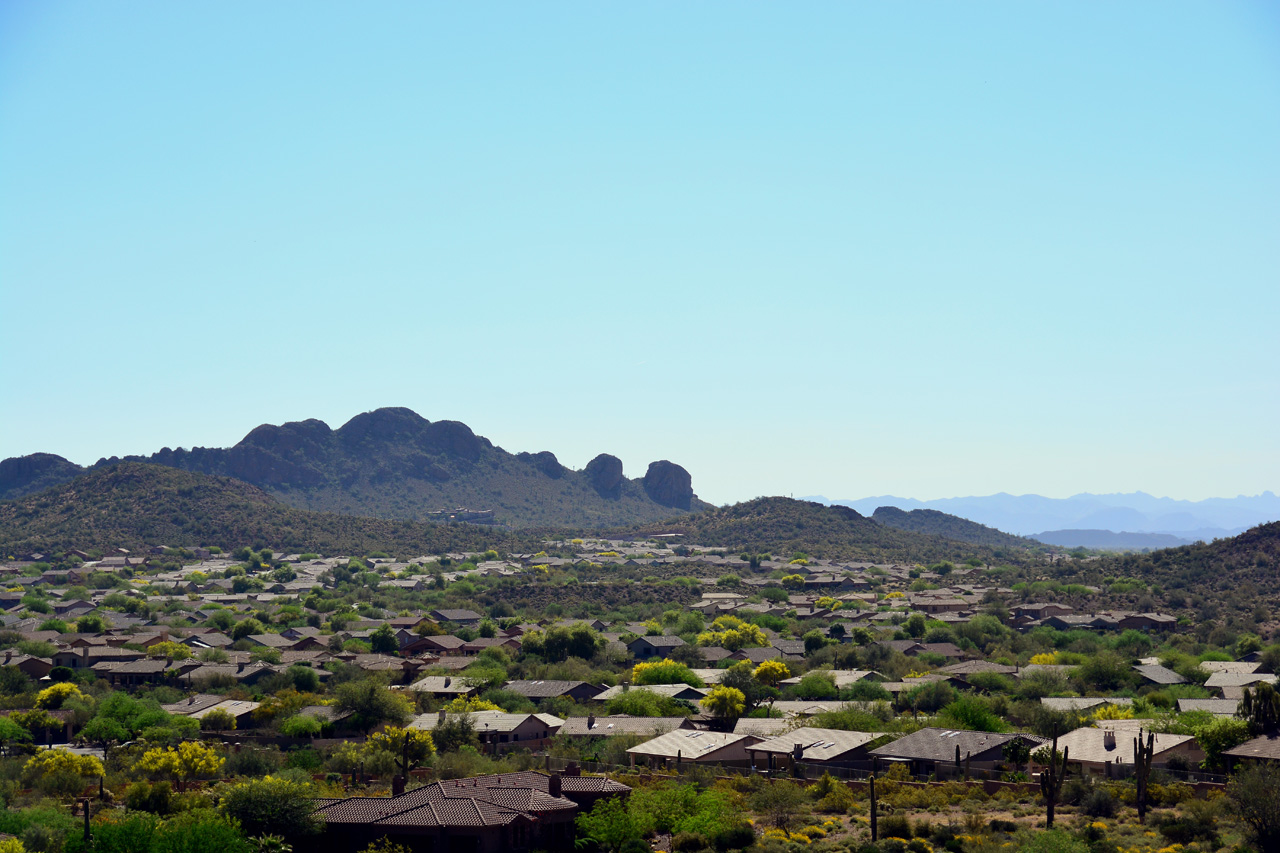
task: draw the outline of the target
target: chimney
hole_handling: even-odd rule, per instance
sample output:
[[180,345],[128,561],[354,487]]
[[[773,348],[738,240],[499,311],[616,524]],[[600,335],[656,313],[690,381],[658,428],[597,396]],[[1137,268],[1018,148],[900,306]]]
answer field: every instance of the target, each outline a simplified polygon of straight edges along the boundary
[[551,797],[562,797],[562,787],[560,773],[554,772],[548,777],[548,792]]
[[447,688],[451,685],[451,677],[446,676],[444,680],[443,686]]
[[189,706],[194,704],[195,697],[194,695],[189,698],[189,703],[188,701]]
[[7,650],[5,653],[5,664],[8,665],[12,655],[12,651]]
[[595,727],[595,722],[596,718],[593,714],[589,714],[587,718],[587,726],[588,730],[589,730]]
[[1111,750],[1116,748],[1116,740],[1115,731],[1111,729],[1104,730],[1104,748]]
[[245,668],[245,664],[244,662],[240,662],[237,666],[237,671],[238,673],[242,672]]
[[447,713],[443,708],[438,713],[438,725],[445,723],[447,718]]

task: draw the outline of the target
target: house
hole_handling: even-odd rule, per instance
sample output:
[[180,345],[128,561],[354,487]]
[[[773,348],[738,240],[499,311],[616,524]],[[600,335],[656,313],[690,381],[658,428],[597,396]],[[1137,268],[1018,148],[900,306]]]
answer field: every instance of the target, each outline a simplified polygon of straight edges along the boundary
[[520,748],[539,749],[546,747],[565,721],[548,714],[513,714],[497,711],[479,711],[462,714],[451,714],[441,711],[417,716],[408,727],[430,731],[449,719],[461,716],[469,718],[476,734],[486,752],[497,752]]
[[675,648],[686,645],[681,638],[676,636],[661,635],[659,636],[650,636],[638,637],[627,644],[627,649],[634,658],[645,660],[655,657],[664,658]]
[[559,736],[576,739],[598,737],[610,737],[620,735],[635,735],[655,737],[677,729],[694,728],[686,717],[638,717],[626,715],[598,716],[589,715],[585,717],[568,717],[559,731]]
[[1045,743],[1046,739],[1034,735],[1018,734],[1005,734],[932,728],[925,728],[870,751],[874,767],[895,763],[906,763],[914,775],[937,773],[940,767],[954,768],[957,755],[973,769],[986,770],[992,769],[1003,760],[1003,751],[1006,744],[1012,740],[1020,738],[1029,742],[1033,751]]
[[11,650],[6,650],[3,661],[0,665],[7,666],[13,666],[32,679],[38,680],[47,676],[54,666],[54,661],[29,655],[15,653]]
[[444,610],[434,610],[429,613],[430,618],[438,622],[447,622],[466,627],[478,627],[483,618],[480,614],[464,609],[446,609]]
[[466,645],[466,641],[452,635],[434,635],[423,637],[400,650],[404,653],[415,653],[428,652],[440,655],[463,655],[462,647]]
[[1119,707],[1131,707],[1134,701],[1130,698],[1098,697],[1094,698],[1084,697],[1057,698],[1051,697],[1043,697],[1039,700],[1043,706],[1053,711],[1066,712],[1089,713],[1106,706]]
[[547,698],[569,698],[576,702],[584,702],[592,699],[601,692],[601,687],[582,681],[548,680],[519,680],[506,683],[504,689],[518,694],[536,702]]
[[836,730],[802,727],[747,747],[753,766],[759,768],[763,762],[769,771],[789,768],[794,764],[800,762],[822,766],[839,767],[853,766],[855,762],[865,763],[869,760],[867,745],[880,736],[875,733]]
[[1185,678],[1172,670],[1158,664],[1138,664],[1133,667],[1140,677],[1149,683],[1162,686],[1188,683]]
[[1260,762],[1280,762],[1280,735],[1272,734],[1256,737],[1224,752],[1223,755],[1229,758],[1243,761],[1247,763]]
[[[338,800],[316,800],[316,813],[325,820],[325,848],[348,852],[363,848],[379,837],[415,850],[497,853],[529,849],[570,850],[574,841],[574,817],[589,804],[568,798],[574,794],[562,776],[525,772],[437,782],[388,798],[355,797]],[[617,783],[602,780],[593,786],[606,789],[604,796],[627,796],[631,790]]]
[[1210,713],[1217,717],[1231,718],[1235,716],[1239,706],[1239,701],[1234,699],[1178,699],[1178,713],[1187,713],[1201,711]]
[[[1079,728],[1059,737],[1058,748],[1067,752],[1069,765],[1097,775],[1111,775],[1126,768],[1131,770],[1134,763],[1134,740],[1139,737],[1145,746],[1147,735],[1140,730],[1135,735],[1109,728]],[[1205,754],[1192,735],[1155,734],[1152,766],[1165,766],[1173,756],[1179,756],[1193,764],[1203,761]]]
[[[1222,690],[1225,698],[1239,698],[1238,693],[1246,687],[1250,687],[1260,683],[1276,684],[1277,676],[1272,674],[1216,672],[1211,674],[1204,684],[1205,688]],[[1227,690],[1233,690],[1238,694],[1234,697],[1227,696]]]
[[437,698],[448,699],[472,695],[477,692],[478,687],[461,678],[453,676],[432,676],[428,675],[409,685],[406,689],[419,693],[423,693]]
[[635,746],[627,750],[633,766],[638,762],[652,766],[679,766],[685,762],[703,764],[723,764],[742,767],[750,766],[751,758],[747,751],[748,747],[759,742],[760,738],[750,735],[732,733],[677,729]]
[[703,688],[697,688],[682,684],[658,685],[643,685],[631,686],[623,684],[610,687],[599,693],[594,697],[594,701],[606,702],[619,696],[628,691],[641,691],[653,693],[665,697],[696,703],[705,697],[709,691]]

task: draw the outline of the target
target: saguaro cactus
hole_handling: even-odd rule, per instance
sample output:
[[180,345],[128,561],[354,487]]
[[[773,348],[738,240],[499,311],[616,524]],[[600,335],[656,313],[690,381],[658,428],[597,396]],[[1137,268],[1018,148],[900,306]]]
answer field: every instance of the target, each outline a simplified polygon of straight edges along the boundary
[[873,774],[868,777],[870,802],[870,818],[871,840],[874,844],[878,839],[878,817],[877,800],[875,788],[875,776]]
[[1062,786],[1066,774],[1067,748],[1059,755],[1057,749],[1058,738],[1056,733],[1041,771],[1040,780],[1041,788],[1046,804],[1046,828],[1053,828],[1056,805],[1059,799]]
[[1140,823],[1144,825],[1147,808],[1147,796],[1148,780],[1152,767],[1155,733],[1149,731],[1145,747],[1142,742],[1142,729],[1134,740],[1134,761],[1136,788],[1136,805]]

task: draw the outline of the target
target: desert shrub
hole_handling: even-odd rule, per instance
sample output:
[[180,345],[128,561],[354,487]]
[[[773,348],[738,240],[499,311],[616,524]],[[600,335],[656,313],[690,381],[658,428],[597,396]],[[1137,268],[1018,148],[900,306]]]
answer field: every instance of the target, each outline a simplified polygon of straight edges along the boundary
[[163,816],[169,814],[171,807],[172,787],[169,781],[161,781],[154,784],[143,782],[137,782],[130,785],[125,796],[126,807],[131,811],[141,811]]
[[672,838],[671,847],[677,853],[696,853],[701,850],[708,849],[711,845],[710,840],[700,833],[684,832],[676,835]]
[[1180,815],[1168,815],[1157,820],[1156,827],[1162,836],[1171,844],[1188,844],[1199,841],[1204,841],[1215,850],[1219,843],[1217,828],[1217,809],[1214,803],[1198,800],[1187,804]]
[[909,821],[905,815],[892,814],[880,818],[878,822],[879,835],[884,838],[893,838],[910,839],[913,834]]
[[713,845],[717,851],[724,851],[745,849],[751,846],[755,840],[755,834],[750,824],[738,824],[722,830],[713,836]]
[[260,777],[270,774],[281,766],[282,760],[279,752],[246,745],[237,752],[231,752],[226,759],[225,771],[228,776],[237,776]]
[[1103,787],[1096,787],[1081,798],[1080,807],[1082,812],[1091,817],[1099,817],[1112,818],[1115,813],[1115,802],[1109,790]]
[[988,830],[993,833],[1004,833],[1008,834],[1017,831],[1018,825],[1016,822],[1008,820],[995,818],[988,821],[987,826]]
[[32,824],[22,833],[21,842],[26,851],[33,853],[60,853],[65,842],[66,832],[65,828],[39,824]]

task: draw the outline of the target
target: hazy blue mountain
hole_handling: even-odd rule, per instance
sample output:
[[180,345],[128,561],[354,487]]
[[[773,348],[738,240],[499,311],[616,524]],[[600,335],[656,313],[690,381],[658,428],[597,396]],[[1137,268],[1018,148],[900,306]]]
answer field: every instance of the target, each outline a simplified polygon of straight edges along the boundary
[[893,496],[877,496],[854,500],[832,500],[819,496],[805,498],[813,501],[848,506],[864,514],[872,514],[878,507],[893,506],[905,510],[932,509],[1015,534],[1029,536],[1045,531],[1078,530],[1108,530],[1113,532],[1162,533],[1193,541],[1233,536],[1256,525],[1280,519],[1280,497],[1269,490],[1259,495],[1189,501],[1155,497],[1141,492],[1122,494],[1082,494],[1060,499],[1031,495],[1000,494],[923,501]]
[[1070,548],[1084,547],[1089,549],[1119,551],[1150,550],[1175,547],[1192,544],[1194,540],[1168,534],[1154,533],[1114,532],[1110,530],[1080,529],[1048,531],[1033,535],[1031,538],[1047,544]]

